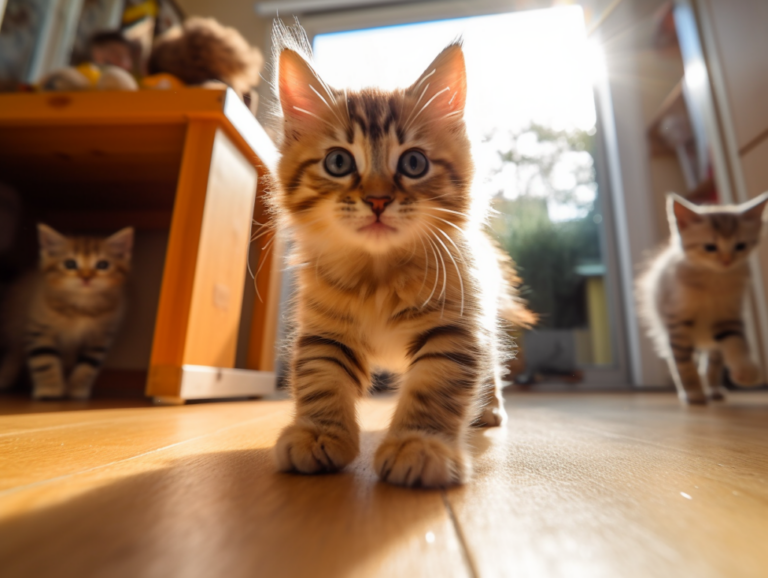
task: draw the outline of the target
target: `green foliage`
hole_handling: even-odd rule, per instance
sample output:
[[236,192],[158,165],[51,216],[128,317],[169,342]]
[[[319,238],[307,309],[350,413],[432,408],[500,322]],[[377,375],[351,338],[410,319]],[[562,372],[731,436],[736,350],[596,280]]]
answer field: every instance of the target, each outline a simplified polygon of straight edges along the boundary
[[[585,278],[576,272],[577,265],[601,262],[599,226],[594,200],[580,206],[574,188],[594,183],[593,162],[588,171],[579,166],[573,188],[563,189],[556,186],[554,176],[558,164],[567,153],[586,151],[594,158],[594,135],[583,131],[555,131],[533,123],[524,131],[513,137],[511,150],[499,153],[503,162],[527,168],[529,182],[536,178],[548,193],[544,197],[525,190],[515,199],[507,199],[497,195],[493,202],[498,215],[491,223],[491,228],[503,246],[515,260],[524,283],[524,296],[533,310],[541,315],[540,326],[560,329],[582,327],[587,324],[585,304]],[[585,212],[583,217],[566,221],[554,222],[549,218],[548,201],[573,205]],[[522,154],[517,146],[519,135],[533,133],[541,146],[534,147],[540,154]]]

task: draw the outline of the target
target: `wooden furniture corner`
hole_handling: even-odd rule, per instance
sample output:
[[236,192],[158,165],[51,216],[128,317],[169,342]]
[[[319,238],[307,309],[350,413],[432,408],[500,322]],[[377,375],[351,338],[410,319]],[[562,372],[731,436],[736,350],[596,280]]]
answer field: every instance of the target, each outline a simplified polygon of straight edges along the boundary
[[[192,399],[254,396],[271,392],[275,386],[274,359],[280,279],[278,246],[274,249],[260,276],[258,289],[261,299],[254,308],[245,370],[234,368],[253,218],[263,215],[262,199],[267,174],[274,170],[278,154],[267,134],[232,90],[188,89],[173,91],[103,92],[24,94],[0,95],[0,173],[5,181],[24,183],[38,202],[48,202],[76,220],[79,209],[82,220],[121,223],[127,218],[150,228],[170,228],[145,393],[162,402],[181,402]],[[106,196],[104,183],[111,183]]]

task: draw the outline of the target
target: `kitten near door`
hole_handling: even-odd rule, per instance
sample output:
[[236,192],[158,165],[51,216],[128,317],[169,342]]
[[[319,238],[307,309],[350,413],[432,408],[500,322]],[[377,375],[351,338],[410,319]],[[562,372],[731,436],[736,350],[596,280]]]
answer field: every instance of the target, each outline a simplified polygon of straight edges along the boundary
[[704,404],[710,399],[722,399],[724,395],[722,386],[724,367],[728,368],[730,380],[741,386],[755,386],[762,383],[761,371],[750,355],[743,317],[743,307],[750,275],[748,256],[759,245],[763,214],[768,198],[766,193],[744,204],[725,206],[697,206],[674,194],[667,196],[667,213],[672,235],[668,246],[653,260],[638,281],[637,292],[641,315],[658,352],[667,362],[681,400],[693,404]]
[[341,469],[357,457],[360,439],[355,405],[369,387],[372,370],[382,368],[398,375],[401,394],[389,431],[375,454],[374,467],[381,480],[400,485],[438,487],[464,482],[472,470],[465,440],[469,425],[498,426],[505,418],[501,389],[502,362],[510,351],[499,325],[501,315],[520,328],[535,321],[515,292],[518,282],[510,261],[482,231],[482,220],[471,216],[472,159],[463,117],[467,86],[463,52],[459,42],[446,47],[410,88],[392,91],[372,89],[349,91],[327,87],[312,66],[309,45],[301,27],[275,27],[276,86],[282,110],[280,157],[273,203],[279,230],[290,230],[294,248],[290,258],[299,273],[289,378],[296,402],[295,421],[283,431],[274,449],[279,470],[316,473]]

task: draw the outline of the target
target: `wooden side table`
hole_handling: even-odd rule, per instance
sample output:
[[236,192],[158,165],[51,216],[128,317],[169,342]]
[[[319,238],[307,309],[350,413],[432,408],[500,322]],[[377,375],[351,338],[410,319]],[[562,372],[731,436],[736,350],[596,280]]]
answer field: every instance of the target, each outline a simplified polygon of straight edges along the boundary
[[274,169],[278,152],[262,128],[231,90],[187,89],[176,91],[101,92],[0,95],[0,179],[15,185],[34,201],[69,213],[72,221],[99,222],[106,227],[126,222],[157,228],[169,227],[169,236],[145,393],[162,402],[261,395],[275,390],[274,357],[280,280],[279,261],[280,247],[276,247],[262,268],[258,286],[262,300],[254,308],[248,347],[247,370],[234,368],[252,222],[264,209],[256,200],[264,191],[264,176]]

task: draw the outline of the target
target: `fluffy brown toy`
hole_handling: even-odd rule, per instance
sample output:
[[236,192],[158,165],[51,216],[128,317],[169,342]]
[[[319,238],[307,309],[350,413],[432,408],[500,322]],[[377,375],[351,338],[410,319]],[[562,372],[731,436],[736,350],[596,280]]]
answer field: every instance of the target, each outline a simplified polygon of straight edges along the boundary
[[188,85],[199,85],[214,81],[220,81],[231,87],[244,99],[259,82],[263,61],[261,52],[249,44],[236,29],[224,26],[212,18],[191,17],[182,26],[172,28],[158,38],[152,50],[148,63],[148,71],[150,75],[164,72],[172,74]]

